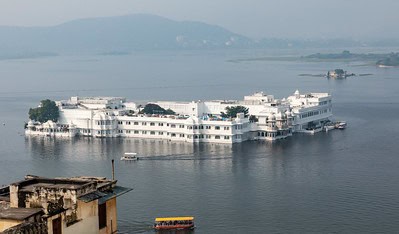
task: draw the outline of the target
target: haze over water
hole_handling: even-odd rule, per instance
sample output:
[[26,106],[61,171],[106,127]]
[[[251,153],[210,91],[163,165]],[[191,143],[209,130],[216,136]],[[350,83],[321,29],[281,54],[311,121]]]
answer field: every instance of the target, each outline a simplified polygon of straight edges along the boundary
[[[277,53],[268,51],[235,50],[206,52],[193,51],[177,52],[143,52],[121,56],[61,56],[48,58],[0,61],[0,122],[6,124],[0,126],[0,184],[6,184],[22,179],[26,173],[51,177],[83,175],[111,176],[111,159],[116,159],[116,177],[120,185],[135,189],[118,199],[119,228],[122,233],[152,233],[151,227],[153,219],[158,216],[191,215],[196,217],[196,233],[329,233],[333,232],[356,233],[397,233],[399,212],[399,156],[399,125],[397,121],[399,113],[399,70],[395,68],[379,68],[351,63],[322,63],[270,61],[231,62],[227,60]],[[23,136],[23,126],[29,107],[35,107],[44,97],[57,100],[76,95],[87,96],[122,96],[132,100],[182,100],[241,99],[245,95],[262,90],[280,99],[290,95],[297,89],[302,92],[332,92],[334,119],[347,121],[349,127],[343,131],[336,130],[311,136],[296,134],[291,138],[275,142],[256,141],[233,145],[173,143],[165,141],[130,139],[95,139],[89,138],[57,139]],[[374,75],[361,77],[350,77],[344,80],[329,80],[319,77],[302,77],[297,74],[306,73],[320,74],[335,68],[341,68],[357,74],[370,73]],[[145,158],[137,162],[127,163],[118,161],[124,152],[137,152]],[[285,54],[310,54],[310,51],[284,51]]]

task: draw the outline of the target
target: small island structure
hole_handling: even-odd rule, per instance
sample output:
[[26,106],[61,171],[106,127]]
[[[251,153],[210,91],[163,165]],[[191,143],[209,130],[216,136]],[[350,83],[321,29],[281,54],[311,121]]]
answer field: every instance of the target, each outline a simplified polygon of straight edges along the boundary
[[59,117],[56,123],[51,118],[45,122],[30,119],[26,126],[25,134],[29,136],[72,137],[78,136],[103,138],[112,137],[125,137],[151,139],[197,143],[224,143],[229,144],[238,143],[250,140],[262,140],[273,141],[289,137],[296,133],[306,133],[310,129],[323,129],[326,124],[332,121],[332,96],[328,93],[306,93],[302,94],[297,90],[289,97],[276,100],[273,95],[268,95],[262,92],[258,92],[244,97],[244,100],[181,101],[155,101],[143,105],[133,102],[128,102],[125,98],[117,97],[72,97],[68,100],[54,102],[58,108]]
[[348,73],[342,69],[336,69],[334,70],[328,71],[326,75],[327,78],[331,78],[340,79],[346,78],[351,76],[355,76],[355,74],[353,73]]

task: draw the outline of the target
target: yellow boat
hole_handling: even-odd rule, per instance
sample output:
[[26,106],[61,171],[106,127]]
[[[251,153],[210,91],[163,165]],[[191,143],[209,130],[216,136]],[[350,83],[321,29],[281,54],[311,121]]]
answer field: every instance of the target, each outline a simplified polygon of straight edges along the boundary
[[194,217],[159,217],[161,218],[156,218],[155,221],[154,228],[157,230],[167,230],[186,229],[193,229],[194,227]]

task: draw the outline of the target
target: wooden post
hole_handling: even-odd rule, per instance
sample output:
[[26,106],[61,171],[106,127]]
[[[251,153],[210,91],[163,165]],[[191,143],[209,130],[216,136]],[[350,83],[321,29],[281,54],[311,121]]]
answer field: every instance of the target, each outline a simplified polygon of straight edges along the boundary
[[112,159],[111,163],[112,161],[112,180],[115,180],[115,172],[114,163],[114,159]]

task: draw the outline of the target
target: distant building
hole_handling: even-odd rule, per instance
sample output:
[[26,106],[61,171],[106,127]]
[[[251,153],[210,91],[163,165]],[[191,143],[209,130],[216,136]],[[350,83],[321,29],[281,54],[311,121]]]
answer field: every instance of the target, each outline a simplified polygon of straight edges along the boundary
[[72,234],[82,233],[93,234],[109,234],[117,232],[117,218],[116,197],[125,193],[131,190],[117,185],[115,180],[110,180],[100,177],[87,177],[57,178],[53,179],[34,176],[26,176],[25,180],[13,183],[6,187],[0,189],[0,233],[29,233]]
[[[313,93],[301,94],[297,90],[294,95],[281,99],[276,99],[271,95],[267,95],[261,92],[246,96],[241,100],[220,100],[181,102],[171,101],[163,101],[151,102],[165,109],[172,109],[176,115],[144,114],[137,114],[141,108],[133,102],[126,102],[125,98],[115,97],[73,97],[69,100],[56,102],[61,112],[58,123],[49,122],[42,124],[29,121],[26,132],[27,135],[39,135],[71,137],[76,135],[96,137],[128,137],[154,139],[161,139],[173,141],[216,143],[238,143],[243,141],[260,139],[269,140],[276,140],[291,136],[293,132],[300,132],[312,127],[321,127],[332,115],[331,95],[327,93]],[[235,118],[223,118],[220,112],[225,112],[226,107],[243,106],[248,108],[248,117],[241,113]],[[250,121],[250,116],[254,117],[258,121]]]

